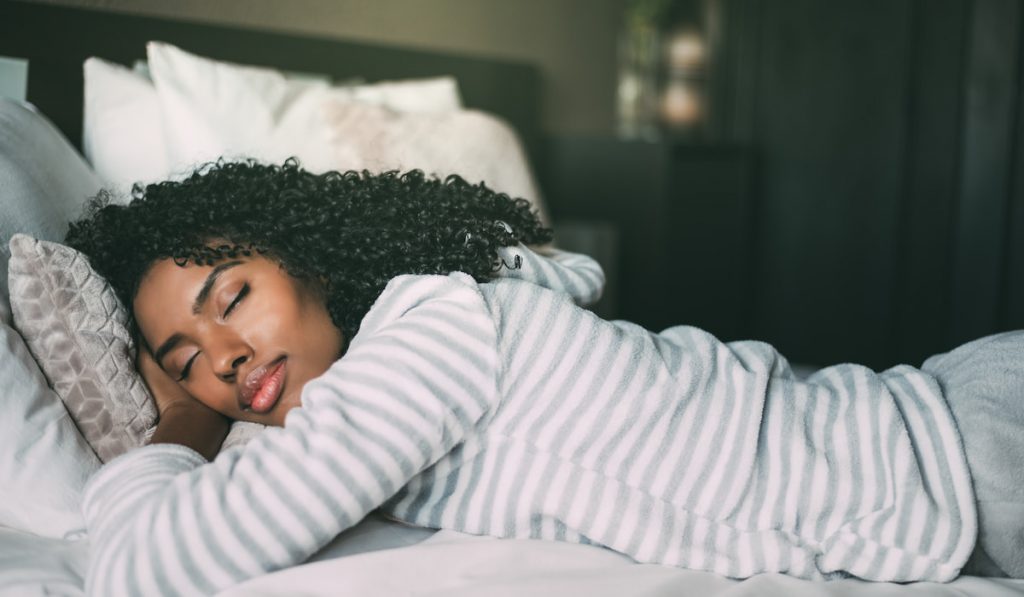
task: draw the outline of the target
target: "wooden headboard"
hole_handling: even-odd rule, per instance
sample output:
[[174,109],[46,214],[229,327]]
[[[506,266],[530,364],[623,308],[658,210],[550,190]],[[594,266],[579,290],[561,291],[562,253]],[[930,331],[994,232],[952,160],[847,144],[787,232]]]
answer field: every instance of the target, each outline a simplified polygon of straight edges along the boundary
[[336,80],[358,78],[370,82],[382,80],[450,75],[456,77],[466,107],[483,110],[504,118],[519,132],[535,165],[538,161],[540,138],[540,74],[533,65],[316,37],[310,37],[48,5],[9,0],[0,0],[0,55],[29,60],[27,99],[47,115],[74,145],[81,147],[83,92],[82,62],[90,55],[127,65],[145,57],[145,43],[152,40],[166,41],[194,53],[219,60],[272,67],[288,71],[326,74]]

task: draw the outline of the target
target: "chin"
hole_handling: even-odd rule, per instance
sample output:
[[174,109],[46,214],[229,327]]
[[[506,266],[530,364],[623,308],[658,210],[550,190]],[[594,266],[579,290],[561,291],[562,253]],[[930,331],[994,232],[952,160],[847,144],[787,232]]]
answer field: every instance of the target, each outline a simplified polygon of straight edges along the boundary
[[257,413],[249,411],[240,411],[229,417],[237,421],[255,423],[268,426],[283,427],[286,415],[293,408],[301,407],[300,405],[286,402],[282,402],[266,413]]
[[270,426],[284,427],[286,416],[292,409],[301,407],[301,404],[296,400],[290,400],[286,399],[277,404],[272,410],[264,415],[265,420],[263,423]]

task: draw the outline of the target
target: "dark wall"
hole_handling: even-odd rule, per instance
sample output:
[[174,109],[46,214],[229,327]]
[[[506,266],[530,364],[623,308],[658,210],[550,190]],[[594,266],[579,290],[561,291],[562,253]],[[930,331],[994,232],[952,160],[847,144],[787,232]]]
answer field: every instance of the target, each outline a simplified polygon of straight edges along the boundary
[[1017,0],[746,1],[747,32],[757,36],[757,53],[746,58],[754,64],[735,63],[738,88],[754,87],[746,131],[738,126],[729,134],[755,147],[760,162],[755,201],[757,206],[754,335],[776,340],[798,355],[812,356],[824,346],[827,362],[864,355],[877,362],[917,361],[929,353],[993,331],[1024,326],[1020,304],[1022,220],[1018,161],[1021,67],[1021,11]]
[[[1021,98],[1023,12],[1015,0],[721,0],[724,37],[715,59],[711,125],[701,145],[739,147],[746,161],[734,169],[747,178],[745,197],[710,214],[707,186],[718,183],[694,169],[695,157],[685,164],[668,162],[655,204],[661,206],[648,223],[662,220],[656,234],[623,233],[623,241],[661,237],[659,272],[694,276],[684,285],[669,282],[620,290],[622,306],[630,306],[630,292],[666,293],[657,316],[648,309],[619,315],[660,325],[671,315],[677,323],[706,322],[725,339],[748,337],[770,341],[794,361],[823,364],[853,360],[881,368],[900,362],[919,364],[924,357],[977,336],[1024,325],[1024,158],[1018,148],[1024,138]],[[736,266],[735,251],[665,254],[687,245],[677,231],[701,229],[703,221],[726,231],[728,220],[743,221],[742,266]],[[553,213],[571,218],[587,211],[573,190],[580,187],[558,174],[559,164],[576,163],[576,176],[602,177],[569,156],[577,143],[553,142]],[[623,222],[637,221],[637,197],[618,197]],[[672,260],[702,259],[701,268],[671,268]],[[705,273],[725,270],[747,282],[723,283],[723,276]],[[673,300],[704,309],[671,312]],[[681,289],[706,295],[701,302],[680,296]],[[594,204],[601,204],[600,185],[589,184]],[[614,209],[600,208],[603,217],[618,218]],[[687,177],[672,176],[686,167]]]

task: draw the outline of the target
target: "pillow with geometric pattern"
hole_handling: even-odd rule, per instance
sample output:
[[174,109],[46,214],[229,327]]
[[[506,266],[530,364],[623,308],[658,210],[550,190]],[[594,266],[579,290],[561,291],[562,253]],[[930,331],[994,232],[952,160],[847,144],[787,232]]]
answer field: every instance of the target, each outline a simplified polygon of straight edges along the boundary
[[[10,241],[11,256],[9,266],[10,296],[14,323],[51,386],[58,395],[89,445],[104,463],[132,449],[147,444],[155,430],[158,414],[149,390],[135,366],[136,347],[128,325],[128,314],[107,282],[92,269],[86,257],[72,248],[56,243],[38,240],[24,234],[15,234]],[[221,449],[244,445],[264,429],[263,425],[238,421],[233,423]]]
[[135,367],[135,345],[129,329],[127,312],[105,280],[94,272],[84,256],[70,247],[17,234],[10,239],[9,286],[14,326],[21,334],[52,388],[56,392],[87,442],[103,463],[145,444],[155,428],[157,411],[148,389]]

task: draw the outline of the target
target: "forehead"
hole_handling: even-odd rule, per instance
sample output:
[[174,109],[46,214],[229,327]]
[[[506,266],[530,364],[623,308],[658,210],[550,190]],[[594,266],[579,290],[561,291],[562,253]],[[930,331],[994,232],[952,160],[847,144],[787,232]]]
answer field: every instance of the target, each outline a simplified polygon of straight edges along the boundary
[[191,312],[191,305],[206,278],[212,270],[214,266],[201,266],[190,263],[185,266],[179,266],[170,259],[156,261],[141,279],[139,287],[133,300],[133,311],[140,330],[148,341],[153,341],[153,334],[168,335],[162,330],[176,328]]
[[[213,270],[227,261],[217,263],[213,265],[197,265],[191,261],[182,267],[169,258],[154,263],[141,280],[133,302],[133,311],[140,330],[148,341],[153,341],[155,336],[162,337],[179,331],[195,318],[192,308],[198,294]],[[259,255],[229,260],[241,263],[223,272],[222,279],[230,279],[233,273],[242,272],[248,278],[259,278],[265,288],[276,288],[290,295],[300,292],[300,285],[275,261]]]
[[195,293],[194,285],[201,285],[212,270],[214,266],[200,266],[190,262],[184,266],[179,266],[171,259],[164,259],[154,263],[144,275],[140,281],[134,302],[137,314],[141,307],[144,312],[147,306],[161,298],[169,298],[182,296],[188,291]]
[[198,265],[191,261],[182,266],[170,258],[160,260],[154,263],[141,279],[134,301],[136,305],[147,304],[168,293],[173,296],[187,294],[189,305],[204,282],[214,269],[230,262],[239,262],[238,268],[253,274],[287,277],[284,271],[276,262],[260,256],[241,257],[220,261],[210,265]]

